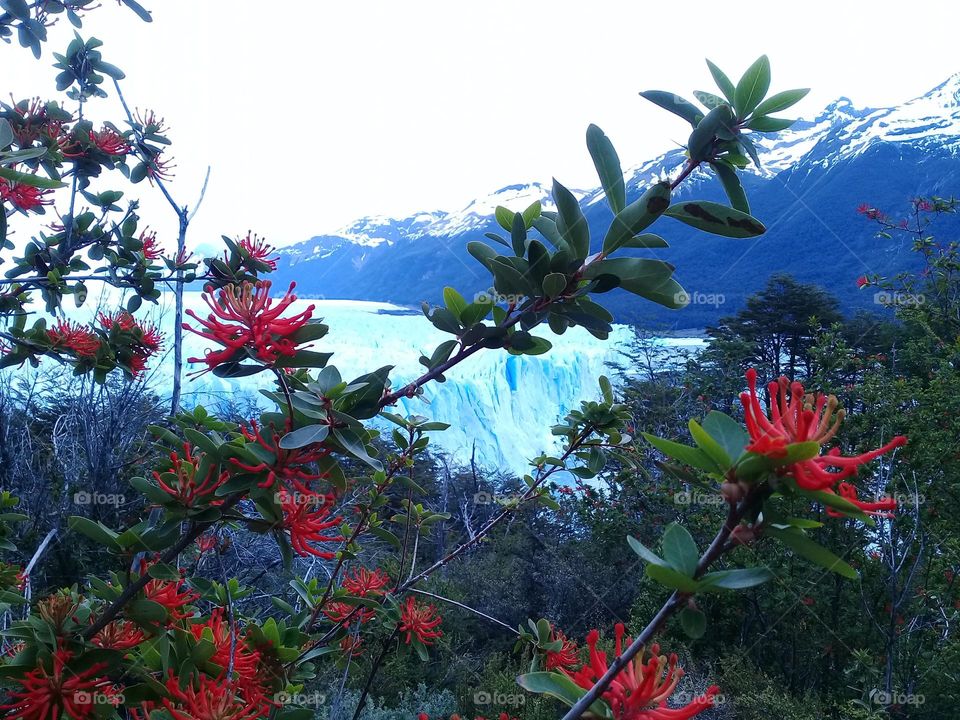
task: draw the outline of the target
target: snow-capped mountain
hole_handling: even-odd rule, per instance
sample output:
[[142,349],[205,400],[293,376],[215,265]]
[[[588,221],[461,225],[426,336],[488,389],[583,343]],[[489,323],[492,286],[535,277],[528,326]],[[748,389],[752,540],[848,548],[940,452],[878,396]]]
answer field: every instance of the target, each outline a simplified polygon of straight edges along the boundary
[[[959,72],[924,95],[892,108],[858,108],[847,97],[836,100],[813,119],[800,120],[785,133],[755,135],[761,166],[747,168],[744,179],[754,215],[766,224],[768,233],[753,241],[712,238],[665,218],[656,227],[672,245],[656,254],[678,266],[677,279],[690,291],[723,299],[710,305],[693,305],[679,312],[660,309],[626,294],[610,294],[608,304],[619,319],[651,321],[675,327],[700,327],[736,310],[745,296],[759,288],[772,271],[785,270],[807,281],[816,280],[837,292],[848,306],[865,305],[865,295],[856,293],[854,279],[862,274],[895,272],[911,260],[909,253],[892,242],[881,246],[855,210],[862,201],[895,212],[910,198],[920,194],[955,195],[960,189],[960,76]],[[430,211],[400,219],[366,217],[339,231],[284,248],[279,275],[297,280],[304,295],[384,301],[406,304],[437,300],[444,285],[453,284],[463,291],[481,291],[490,285],[486,272],[465,251],[466,243],[495,228],[494,211],[498,204],[519,211],[537,199],[552,210],[548,181],[507,186],[454,212]],[[680,149],[625,169],[628,196],[634,197],[650,184],[672,173],[684,162]],[[577,193],[596,238],[611,218],[599,188]],[[709,173],[702,171],[681,188],[677,197],[725,201],[719,185]]]

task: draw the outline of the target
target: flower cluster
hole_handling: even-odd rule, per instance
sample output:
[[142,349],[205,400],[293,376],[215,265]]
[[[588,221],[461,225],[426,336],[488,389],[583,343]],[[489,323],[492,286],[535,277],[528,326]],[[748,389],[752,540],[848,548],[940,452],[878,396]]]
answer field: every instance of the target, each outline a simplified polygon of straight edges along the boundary
[[231,625],[224,617],[223,608],[216,608],[205,622],[191,625],[190,630],[196,640],[201,640],[208,629],[215,649],[209,660],[225,670],[232,665],[234,676],[233,681],[245,699],[250,703],[260,705],[265,703],[267,692],[261,665],[261,653],[252,645],[249,637],[239,632],[235,623]]
[[309,490],[306,486],[299,485],[294,493],[280,493],[279,498],[283,517],[282,526],[289,534],[291,546],[299,556],[314,556],[325,559],[335,558],[335,553],[317,548],[314,543],[340,542],[344,539],[337,529],[343,520],[340,516],[331,516],[335,498],[331,493],[325,494]]
[[25,212],[32,210],[40,211],[42,206],[51,205],[53,200],[47,197],[54,190],[46,189],[41,189],[28,184],[0,178],[0,203],[9,202],[16,208]]
[[133,623],[125,619],[113,620],[94,635],[91,640],[94,645],[105,649],[121,651],[125,651],[137,646],[146,639],[145,633]]
[[108,663],[97,663],[85,669],[73,671],[68,665],[73,656],[71,652],[61,648],[52,653],[49,664],[42,662],[22,678],[13,678],[22,688],[9,693],[12,702],[0,706],[0,710],[6,711],[6,716],[23,720],[44,720],[61,717],[82,720],[93,717],[96,707],[95,702],[101,696],[112,697],[116,692],[110,680],[99,675],[106,667]]
[[345,577],[341,586],[352,595],[359,597],[373,597],[382,596],[390,582],[390,577],[379,568],[371,571],[364,567],[360,567],[351,574]]
[[285,295],[276,304],[270,297],[271,282],[267,281],[245,282],[238,286],[229,285],[218,292],[216,301],[211,299],[212,291],[209,287],[203,298],[212,313],[203,319],[190,309],[186,312],[204,327],[198,331],[185,322],[184,328],[222,346],[223,350],[207,352],[204,358],[189,358],[189,362],[205,363],[209,371],[223,364],[244,359],[244,354],[271,366],[282,357],[292,357],[296,351],[294,335],[309,322],[314,308],[313,304],[290,318],[279,317],[297,298],[292,292],[296,284],[291,284]]
[[100,336],[85,326],[65,320],[60,320],[46,332],[52,348],[71,352],[80,358],[92,359],[96,357],[101,349],[102,343]]
[[[806,394],[803,385],[798,382],[791,383],[784,377],[768,385],[770,401],[769,416],[764,412],[757,394],[757,372],[751,368],[745,373],[749,390],[740,396],[744,409],[746,425],[751,441],[748,451],[775,459],[783,459],[787,453],[787,445],[795,443],[814,442],[821,446],[830,442],[837,432],[845,414],[844,410],[837,410],[838,402],[835,396]],[[893,498],[876,504],[857,501],[855,488],[843,481],[856,475],[859,467],[906,443],[906,436],[897,436],[880,448],[853,456],[843,456],[838,448],[833,448],[826,453],[782,467],[779,472],[792,477],[800,488],[833,493],[838,485],[842,496],[866,512],[874,514],[886,513],[897,507]]]
[[[667,703],[684,673],[683,669],[677,667],[677,657],[673,653],[668,658],[660,654],[660,647],[655,644],[650,647],[650,659],[643,661],[644,651],[626,665],[614,679],[602,697],[612,709],[614,720],[686,720],[711,707],[718,690],[718,686],[710,686],[704,694],[683,707],[670,708]],[[600,633],[593,629],[587,636],[586,641],[589,651],[589,661],[576,671],[561,669],[563,673],[579,686],[587,690],[591,689],[608,670],[606,653],[597,649]],[[623,651],[624,626],[618,623],[615,627],[616,655],[621,656]],[[633,641],[626,638],[627,646]]]
[[[316,462],[330,454],[330,450],[319,445],[313,444],[294,449],[284,449],[279,446],[281,436],[271,424],[269,432],[262,431],[255,419],[251,419],[249,430],[241,425],[241,433],[248,443],[254,443],[271,456],[271,462],[262,461],[256,464],[250,464],[231,458],[230,463],[249,473],[266,473],[266,477],[257,485],[262,488],[273,487],[278,479],[292,487],[296,483],[306,483],[326,477],[324,473],[312,473],[305,467]],[[293,426],[287,419],[284,432],[289,433]]]
[[431,645],[435,639],[442,637],[443,633],[437,628],[442,622],[442,618],[436,614],[436,608],[432,605],[419,604],[413,596],[408,596],[401,608],[401,621],[398,627],[399,632],[405,635],[405,643],[410,644],[414,638],[424,645]]
[[215,497],[216,490],[228,480],[229,474],[225,471],[218,474],[216,465],[208,463],[201,473],[203,455],[195,453],[188,442],[183,444],[184,452],[182,458],[175,450],[169,454],[170,468],[163,472],[153,471],[153,477],[161,488],[185,508],[208,502],[212,505],[222,504],[222,500]]
[[546,652],[545,667],[547,671],[565,669],[571,669],[577,665],[579,660],[577,643],[567,638],[563,632],[558,629],[552,629],[550,638],[551,644],[560,643],[560,648],[556,650],[549,650]]
[[[163,606],[167,613],[167,624],[175,623],[193,616],[193,611],[188,609],[189,605],[199,599],[199,595],[187,587],[184,579],[169,580],[153,578],[145,586],[143,592],[145,598]],[[147,572],[148,565],[144,561],[141,565],[141,574]]]
[[127,366],[131,374],[136,378],[146,369],[147,360],[161,350],[163,337],[155,325],[141,323],[128,311],[119,311],[112,314],[99,313],[100,326],[116,340],[117,357],[120,362]]
[[271,271],[276,269],[278,258],[269,256],[274,252],[275,248],[267,243],[264,238],[259,237],[257,234],[248,232],[248,234],[238,242],[238,246],[252,259],[268,266]]

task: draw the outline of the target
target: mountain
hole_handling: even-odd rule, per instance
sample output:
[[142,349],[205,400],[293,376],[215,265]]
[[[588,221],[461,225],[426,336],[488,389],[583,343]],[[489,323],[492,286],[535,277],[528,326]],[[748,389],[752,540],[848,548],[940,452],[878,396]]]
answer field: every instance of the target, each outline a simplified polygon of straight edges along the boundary
[[[688,308],[672,312],[620,291],[604,295],[603,301],[620,321],[641,322],[656,329],[699,328],[733,312],[776,271],[786,271],[806,282],[817,282],[838,296],[846,309],[877,308],[872,293],[857,290],[855,279],[864,274],[888,275],[911,266],[915,259],[905,242],[875,239],[875,229],[855,212],[862,202],[894,212],[918,194],[952,196],[960,190],[960,72],[926,94],[893,108],[859,109],[847,98],[837,99],[812,120],[799,120],[790,130],[774,135],[757,134],[760,168],[750,166],[743,179],[754,215],[769,228],[762,237],[747,241],[711,237],[665,218],[653,228],[670,242],[670,249],[640,252],[672,262],[677,268],[675,276],[691,297]],[[429,211],[402,218],[366,217],[338,231],[283,248],[277,282],[297,281],[302,296],[384,301],[405,305],[440,301],[443,285],[453,285],[466,294],[489,288],[489,275],[466,251],[466,243],[498,228],[493,217],[497,204],[518,211],[537,199],[552,210],[548,181],[508,186],[474,201],[458,212]],[[682,150],[675,150],[624,172],[629,202],[651,183],[672,173],[683,163]],[[698,172],[674,194],[674,200],[699,199],[726,202],[720,185],[710,173]],[[577,193],[597,244],[611,216],[600,189],[591,189]],[[939,232],[960,228],[956,221]]]

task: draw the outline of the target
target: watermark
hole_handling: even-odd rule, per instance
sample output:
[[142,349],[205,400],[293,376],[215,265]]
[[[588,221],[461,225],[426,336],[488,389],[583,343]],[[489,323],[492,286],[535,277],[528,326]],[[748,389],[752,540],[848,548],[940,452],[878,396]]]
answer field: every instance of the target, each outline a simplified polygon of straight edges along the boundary
[[925,304],[925,296],[922,294],[918,294],[903,292],[879,291],[873,295],[875,304],[887,306],[918,306]]
[[868,696],[871,703],[884,706],[901,706],[908,705],[918,706],[925,703],[925,696],[922,694],[905,693],[896,691],[889,692],[877,689],[873,689]]
[[310,693],[293,693],[281,692],[273,694],[273,700],[276,705],[290,705],[320,707],[326,705],[326,695],[317,691]]
[[320,493],[314,493],[295,491],[290,491],[283,489],[275,493],[275,501],[281,504],[288,505],[293,504],[297,505],[310,506],[325,507],[329,502],[327,497]]
[[109,705],[115,707],[122,705],[125,701],[124,694],[119,692],[113,693],[92,692],[84,691],[78,691],[73,694],[73,701],[76,705],[83,706],[99,705],[104,706]]
[[716,308],[725,303],[725,295],[721,293],[704,293],[697,291],[692,292],[684,291],[680,291],[674,294],[674,302],[680,305],[706,305]]
[[521,693],[507,693],[495,691],[491,692],[484,690],[479,690],[474,692],[473,700],[475,705],[487,705],[517,707],[524,706],[526,701],[526,696]]
[[111,494],[96,492],[92,493],[84,490],[75,493],[73,497],[74,504],[79,505],[103,505],[117,507],[125,504],[125,496],[122,494]]
[[526,493],[496,494],[484,491],[480,491],[474,494],[473,499],[474,504],[479,505],[504,504],[516,503],[522,501]]
[[[705,693],[699,693],[688,691],[677,691],[670,696],[670,702],[678,706],[684,706],[704,697]],[[727,697],[723,694],[719,693],[713,696],[713,706],[720,706],[727,703]]]
[[526,299],[526,296],[521,294],[504,294],[491,287],[486,290],[477,292],[474,296],[473,302],[483,304],[491,303],[496,304],[519,305]]
[[727,502],[723,496],[718,494],[683,491],[679,491],[673,495],[674,504],[687,506],[692,505],[721,505]]
[[926,503],[924,494],[900,493],[881,493],[876,496],[876,501],[879,502],[894,500],[899,507],[903,507],[918,506]]

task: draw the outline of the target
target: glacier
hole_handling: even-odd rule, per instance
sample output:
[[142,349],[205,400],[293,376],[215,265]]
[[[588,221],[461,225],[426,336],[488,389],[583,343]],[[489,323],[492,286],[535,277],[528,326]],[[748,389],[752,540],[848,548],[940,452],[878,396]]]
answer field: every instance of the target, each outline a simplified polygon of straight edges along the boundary
[[[549,337],[554,349],[542,356],[513,356],[501,350],[489,350],[469,358],[446,375],[446,382],[426,385],[422,398],[405,398],[392,410],[401,414],[420,414],[452,425],[447,431],[432,433],[431,443],[460,464],[468,464],[473,456],[480,467],[519,475],[529,470],[528,459],[556,449],[557,443],[549,428],[583,400],[599,398],[598,376],[610,373],[608,363],[623,360],[621,352],[634,336],[629,327],[618,324],[607,341],[597,340],[579,327],[555,337],[545,326],[539,334]],[[421,314],[384,302],[298,299],[291,307],[290,313],[314,305],[314,315],[331,328],[327,336],[311,345],[313,350],[335,353],[330,361],[347,380],[389,364],[395,366],[389,377],[396,388],[422,375],[421,354],[429,355],[440,342],[451,338],[433,327]],[[211,408],[248,399],[266,410],[273,404],[258,391],[274,388],[273,375],[266,372],[245,378],[223,379],[206,372],[184,382],[183,402],[186,407],[201,404]],[[168,340],[161,358],[150,363],[145,379],[158,394],[169,397],[173,374],[172,342],[173,296],[165,293],[156,306],[145,306],[136,317],[158,324]],[[92,320],[97,306],[112,308],[121,307],[121,297],[106,291],[97,301],[70,315],[82,320]],[[214,343],[184,331],[184,358],[201,357]],[[697,349],[703,341],[696,338],[667,338],[659,341],[667,353],[673,348]],[[204,317],[209,312],[199,292],[185,292],[185,307]],[[186,373],[197,373],[206,367],[201,363],[186,363]],[[5,372],[32,372],[23,368]]]

